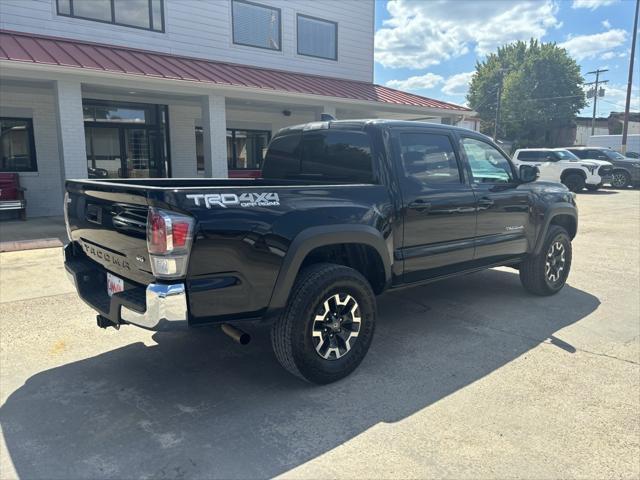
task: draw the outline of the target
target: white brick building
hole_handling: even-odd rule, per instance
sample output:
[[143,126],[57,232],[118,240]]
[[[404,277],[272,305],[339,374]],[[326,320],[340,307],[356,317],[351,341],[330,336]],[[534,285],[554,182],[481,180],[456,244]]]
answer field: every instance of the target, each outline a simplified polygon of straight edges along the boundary
[[459,124],[473,112],[462,107],[373,85],[374,0],[225,0],[202,2],[195,0],[145,0],[134,2],[111,0],[1,0],[0,5],[0,121],[2,125],[1,172],[19,171],[21,184],[27,188],[28,216],[61,215],[64,178],[170,176],[258,176],[264,148],[274,132],[285,126],[319,119],[323,112],[342,118],[418,118],[439,123]]

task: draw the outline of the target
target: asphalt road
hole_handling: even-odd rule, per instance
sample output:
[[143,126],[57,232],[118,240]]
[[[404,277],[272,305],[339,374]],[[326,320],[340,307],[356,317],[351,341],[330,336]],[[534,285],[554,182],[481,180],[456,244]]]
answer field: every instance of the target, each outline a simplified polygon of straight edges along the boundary
[[0,478],[48,479],[105,478],[258,478],[282,475],[289,478],[640,478],[640,190],[620,192],[610,191],[579,195],[580,227],[574,246],[574,263],[567,287],[553,298],[537,298],[524,293],[513,270],[499,269],[386,295],[379,299],[379,323],[372,349],[359,369],[348,379],[326,387],[309,386],[281,370],[270,350],[266,330],[253,329],[254,341],[247,348],[235,345],[217,329],[169,335],[154,334],[131,327],[107,331],[96,328],[93,312],[78,299],[63,273],[60,249],[0,253]]

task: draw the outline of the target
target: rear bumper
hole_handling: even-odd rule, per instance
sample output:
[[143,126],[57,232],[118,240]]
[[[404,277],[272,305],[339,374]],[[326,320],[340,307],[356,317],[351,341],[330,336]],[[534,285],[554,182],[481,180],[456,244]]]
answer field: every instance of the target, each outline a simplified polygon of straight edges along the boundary
[[110,297],[106,291],[106,281],[104,268],[83,256],[75,253],[73,243],[65,246],[65,269],[70,280],[74,285],[81,299],[97,312],[101,316],[117,326],[124,324],[132,324],[149,330],[162,331],[181,329],[188,327],[188,313],[186,289],[184,283],[160,284],[152,283],[145,287],[138,284],[133,284],[125,280],[125,290]]
[[124,305],[120,306],[120,313],[121,319],[127,323],[139,326],[146,329],[163,331],[178,328],[188,327],[187,302],[185,286],[181,283],[175,284],[152,284],[148,285],[145,292],[146,308],[143,314]]

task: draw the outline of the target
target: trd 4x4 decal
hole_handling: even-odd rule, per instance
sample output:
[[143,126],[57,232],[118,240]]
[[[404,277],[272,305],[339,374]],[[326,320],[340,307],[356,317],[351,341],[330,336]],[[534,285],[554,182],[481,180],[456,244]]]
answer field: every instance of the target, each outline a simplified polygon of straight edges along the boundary
[[273,192],[266,192],[262,193],[243,193],[239,195],[233,193],[213,194],[190,194],[185,196],[193,200],[195,205],[199,206],[203,205],[207,208],[219,207],[226,208],[230,206],[251,207],[257,207],[280,206],[278,194]]

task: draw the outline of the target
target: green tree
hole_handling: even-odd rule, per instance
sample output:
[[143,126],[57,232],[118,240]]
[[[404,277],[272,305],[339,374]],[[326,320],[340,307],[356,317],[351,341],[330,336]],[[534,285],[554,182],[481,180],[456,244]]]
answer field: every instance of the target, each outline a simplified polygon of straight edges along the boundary
[[580,73],[580,67],[568,53],[554,43],[542,43],[532,40],[528,42],[520,41],[500,47],[496,53],[492,53],[483,61],[477,63],[467,96],[469,106],[479,114],[481,121],[481,131],[491,135],[494,128],[498,88],[502,81],[500,121],[498,127],[498,138],[512,140],[517,148],[561,146],[572,140],[575,116],[587,104],[582,86],[584,81]]

